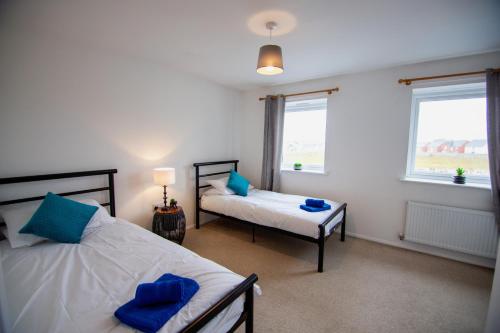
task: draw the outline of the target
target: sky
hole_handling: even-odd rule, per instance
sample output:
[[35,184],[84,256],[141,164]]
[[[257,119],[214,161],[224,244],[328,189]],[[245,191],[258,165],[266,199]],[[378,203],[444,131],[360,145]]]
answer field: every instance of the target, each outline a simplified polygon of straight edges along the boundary
[[417,142],[421,143],[432,141],[436,139],[461,140],[486,139],[486,98],[472,98],[467,99],[421,102],[420,107],[418,125],[418,133]]
[[291,112],[285,113],[284,138],[284,143],[296,141],[307,144],[314,143],[324,143],[326,130],[326,110],[319,111],[311,111]]

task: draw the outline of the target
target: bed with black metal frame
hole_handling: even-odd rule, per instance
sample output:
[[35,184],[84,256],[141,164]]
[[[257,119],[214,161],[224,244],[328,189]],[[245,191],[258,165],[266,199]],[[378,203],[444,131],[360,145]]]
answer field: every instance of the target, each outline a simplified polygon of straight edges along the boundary
[[[254,284],[258,279],[256,274],[252,274],[224,296],[208,309],[179,332],[188,333],[197,332],[243,294],[245,295],[245,299],[242,313],[238,319],[228,332],[233,332],[245,321],[245,332],[249,333],[253,333],[253,314]],[[6,185],[10,184],[73,178],[93,176],[108,176],[108,186],[92,188],[62,193],[57,194],[61,196],[69,196],[90,193],[108,191],[109,202],[100,203],[103,206],[109,206],[109,211],[111,216],[115,217],[116,207],[115,208],[114,175],[117,173],[117,169],[109,169],[105,170],[97,170],[77,172],[60,173],[18,177],[0,178],[0,185]],[[37,196],[0,201],[0,206],[3,206],[33,201],[43,200],[45,196]],[[0,226],[6,224],[0,221]]]
[[[237,171],[239,160],[227,160],[223,161],[205,162],[194,163],[196,180],[195,181],[196,229],[200,229],[200,212],[202,212],[214,215],[239,222],[248,225],[252,227],[252,241],[255,242],[255,227],[259,228],[269,230],[314,243],[318,245],[318,255],[317,272],[323,272],[324,250],[326,240],[332,235],[339,225],[341,226],[341,232],[340,239],[343,243],[345,240],[346,211],[347,204],[343,203],[328,216],[322,223],[318,225],[319,231],[319,237],[317,238],[312,237],[288,231],[273,227],[262,225],[248,221],[240,220],[240,219],[204,209],[200,205],[201,198],[200,193],[200,189],[211,187],[211,185],[200,185],[200,178],[210,177],[218,175],[229,174],[231,170],[200,174],[200,167],[230,164],[235,171]],[[337,224],[330,229],[330,233],[326,236],[326,228],[331,221],[343,211],[343,217]]]

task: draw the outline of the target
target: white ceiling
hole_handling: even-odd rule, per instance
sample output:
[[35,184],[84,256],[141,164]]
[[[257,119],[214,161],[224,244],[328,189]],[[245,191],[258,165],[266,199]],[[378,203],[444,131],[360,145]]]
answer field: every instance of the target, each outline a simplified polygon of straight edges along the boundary
[[[500,0],[358,0],[354,1],[316,0],[263,1],[257,0],[179,0],[175,1],[129,0],[49,0],[12,0],[3,2],[2,19],[9,27],[20,26],[24,29],[56,35],[82,43],[86,43],[177,67],[225,85],[244,90],[262,86],[292,82],[396,65],[492,51],[500,49]],[[283,47],[285,74],[268,77],[258,75],[255,70],[259,46],[268,42],[267,38],[254,33],[248,25],[250,18],[264,11],[276,11],[288,13],[296,23],[295,28],[287,34],[276,37],[273,41]]]

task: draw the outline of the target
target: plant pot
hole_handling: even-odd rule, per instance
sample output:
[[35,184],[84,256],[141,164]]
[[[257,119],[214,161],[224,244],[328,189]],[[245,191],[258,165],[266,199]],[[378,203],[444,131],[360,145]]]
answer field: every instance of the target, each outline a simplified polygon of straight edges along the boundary
[[453,183],[458,184],[465,184],[466,180],[466,177],[464,176],[453,176]]
[[299,171],[303,170],[302,169],[301,165],[300,167],[298,167],[294,166],[294,170]]

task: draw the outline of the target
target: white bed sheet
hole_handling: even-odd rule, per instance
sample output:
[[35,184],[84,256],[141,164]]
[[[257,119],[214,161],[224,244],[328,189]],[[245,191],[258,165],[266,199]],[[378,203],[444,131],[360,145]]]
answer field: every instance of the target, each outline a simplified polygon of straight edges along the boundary
[[[307,198],[303,196],[285,194],[274,192],[254,189],[249,191],[246,197],[235,195],[203,195],[201,201],[201,207],[204,209],[261,225],[272,227],[315,238],[319,238],[319,230],[318,225],[324,222],[333,211],[342,204],[328,200],[324,200],[332,206],[331,210],[320,212],[307,212],[299,208],[299,204],[304,204]],[[327,226],[325,231],[327,236],[333,227],[343,219],[343,212],[340,212]]]
[[[80,244],[62,244],[46,242],[26,248],[11,249],[7,241],[0,241],[0,262],[4,286],[0,286],[0,296],[7,306],[2,308],[3,321],[10,327],[7,332],[129,332],[136,331],[120,322],[112,315],[117,308],[134,297],[136,286],[140,283],[153,281],[166,272],[195,279],[201,287],[187,305],[166,323],[159,332],[177,332],[206,310],[243,280],[243,277],[215,263],[127,221],[119,220],[116,224],[107,225],[83,239]],[[237,321],[243,309],[243,295],[204,327],[203,332],[225,332]],[[255,292],[260,295],[260,290],[256,285]]]

